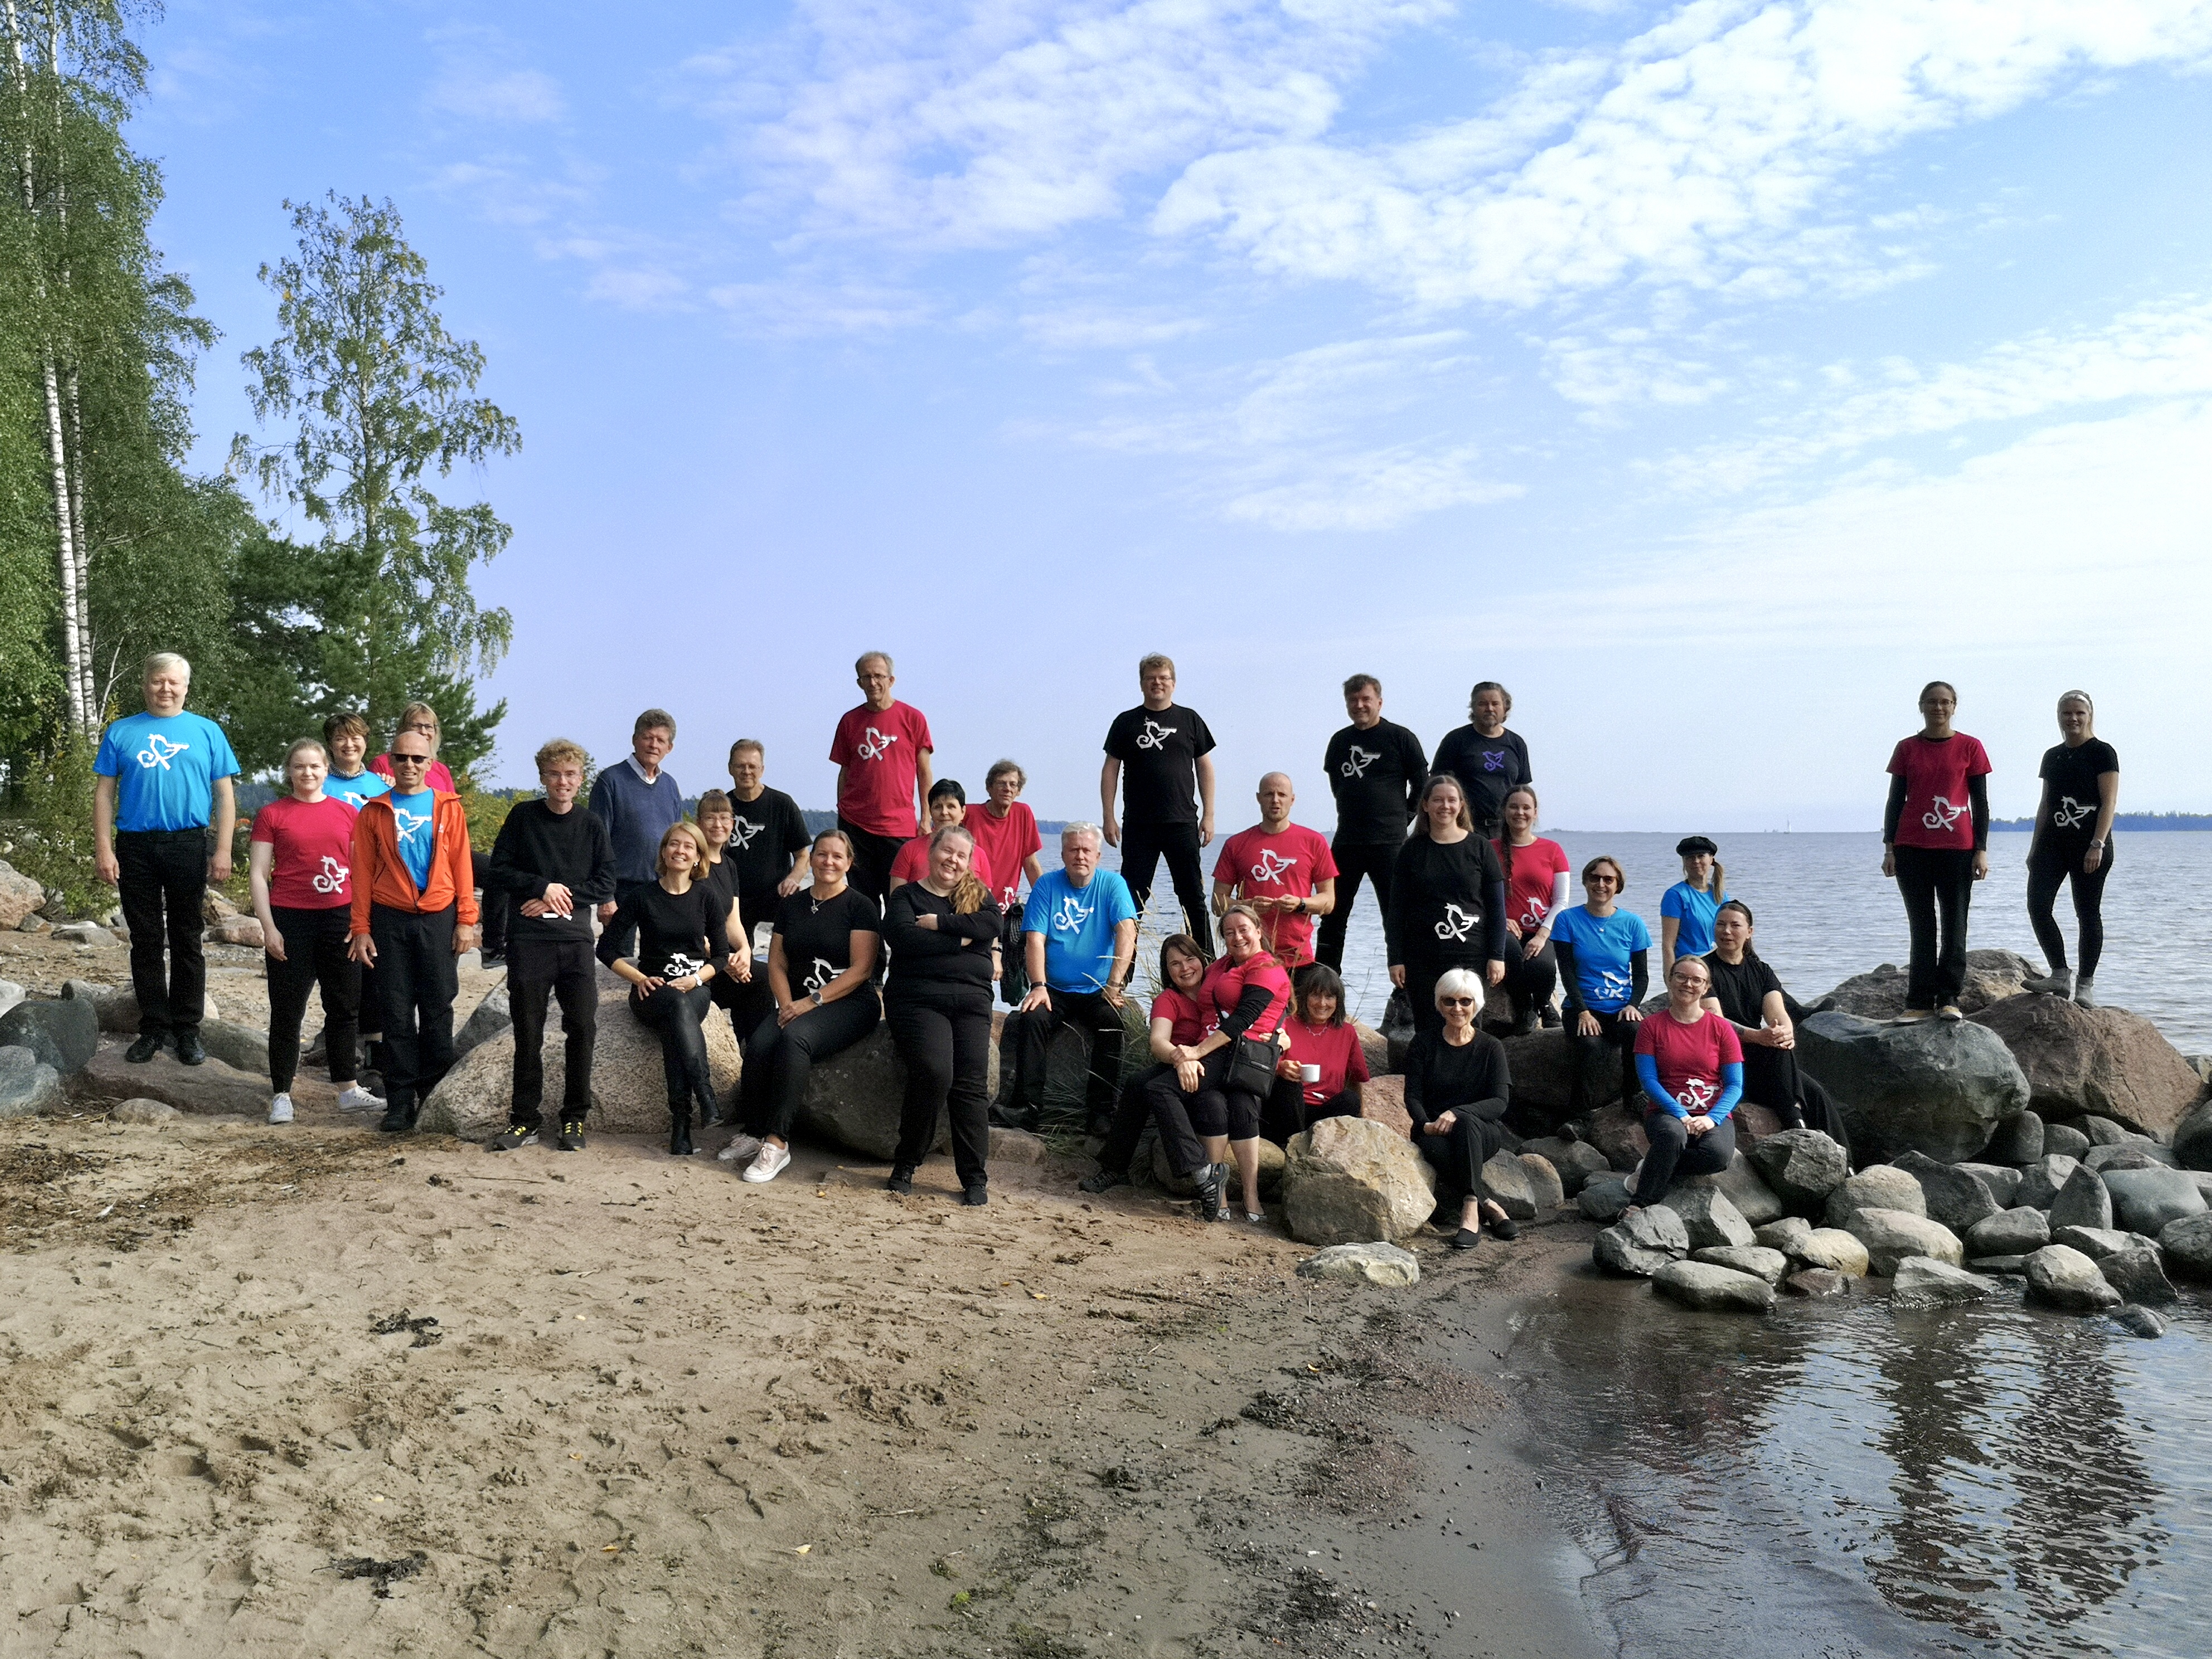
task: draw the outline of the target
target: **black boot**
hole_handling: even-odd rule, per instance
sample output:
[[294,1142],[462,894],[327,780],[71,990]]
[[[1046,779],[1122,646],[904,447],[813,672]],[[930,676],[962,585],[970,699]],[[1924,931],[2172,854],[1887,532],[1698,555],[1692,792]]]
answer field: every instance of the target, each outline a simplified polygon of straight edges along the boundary
[[669,1150],[672,1157],[690,1157],[695,1152],[690,1133],[691,1110],[688,1100],[679,1105],[671,1104],[672,1127]]

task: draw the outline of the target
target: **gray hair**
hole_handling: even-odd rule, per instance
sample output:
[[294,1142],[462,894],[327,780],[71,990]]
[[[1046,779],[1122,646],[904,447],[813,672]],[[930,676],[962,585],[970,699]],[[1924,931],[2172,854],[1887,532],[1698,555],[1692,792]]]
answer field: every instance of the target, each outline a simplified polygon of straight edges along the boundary
[[1475,1012],[1479,1014],[1483,1006],[1484,988],[1480,975],[1466,968],[1454,968],[1441,975],[1436,983],[1434,995],[1439,1007],[1446,996],[1473,996]]
[[1088,839],[1096,846],[1103,848],[1103,830],[1096,823],[1087,821],[1073,821],[1064,825],[1060,832],[1060,839],[1063,842],[1076,839]]
[[169,652],[157,652],[146,657],[142,672],[142,684],[159,672],[168,670],[180,671],[188,684],[191,676],[191,666],[187,659],[179,653]]

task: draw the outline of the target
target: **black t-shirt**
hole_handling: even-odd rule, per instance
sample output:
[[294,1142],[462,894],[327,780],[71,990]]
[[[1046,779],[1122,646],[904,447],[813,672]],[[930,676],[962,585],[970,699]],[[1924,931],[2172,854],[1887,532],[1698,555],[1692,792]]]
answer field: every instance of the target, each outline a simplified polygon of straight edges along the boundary
[[2047,838],[2054,836],[2084,846],[2094,838],[2100,806],[2099,776],[2119,771],[2115,749],[2103,740],[2091,738],[2076,748],[2060,744],[2045,751],[2039,771],[2044,786],[2039,825]]
[[1193,711],[1173,704],[1157,713],[1140,705],[1115,717],[1104,744],[1105,752],[1123,764],[1123,817],[1127,822],[1146,824],[1194,823],[1199,822],[1195,761],[1215,748],[1215,741],[1203,720]]
[[1403,839],[1427,775],[1427,760],[1419,738],[1407,727],[1380,720],[1368,731],[1350,724],[1334,734],[1326,750],[1325,764],[1337,809],[1336,842],[1348,845],[1390,845]]
[[775,933],[782,938],[786,973],[794,996],[821,988],[852,966],[850,934],[857,931],[880,934],[882,916],[874,899],[849,884],[837,896],[817,902],[806,887],[780,901],[775,917]]
[[[757,898],[771,891],[789,872],[796,855],[811,842],[802,811],[789,795],[771,787],[763,787],[760,796],[750,803],[731,797],[734,828],[724,851],[726,862],[735,861],[735,890],[741,898]],[[766,917],[767,907],[762,905],[760,916],[745,914],[747,926]]]
[[1527,746],[1518,734],[1504,729],[1496,738],[1484,738],[1471,723],[1450,732],[1439,745],[1432,769],[1438,774],[1449,773],[1460,781],[1470,812],[1480,826],[1500,820],[1504,799],[1516,786],[1534,781]]
[[1748,951],[1742,963],[1729,964],[1716,953],[1708,953],[1702,958],[1711,975],[1712,995],[1718,1002],[1723,1017],[1735,1025],[1755,1029],[1763,1024],[1762,1001],[1769,993],[1780,993],[1784,988],[1770,966]]
[[727,902],[711,883],[696,881],[682,894],[670,894],[657,880],[635,888],[623,902],[616,920],[617,927],[635,925],[639,936],[636,965],[649,976],[668,979],[687,977],[711,960],[719,973],[726,966],[729,952],[726,938]]

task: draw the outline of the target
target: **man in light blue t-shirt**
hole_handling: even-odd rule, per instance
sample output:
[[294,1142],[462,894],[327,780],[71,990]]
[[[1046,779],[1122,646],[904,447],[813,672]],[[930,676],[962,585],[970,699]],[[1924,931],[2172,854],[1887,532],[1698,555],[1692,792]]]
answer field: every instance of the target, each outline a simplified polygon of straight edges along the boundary
[[1024,958],[1031,988],[1020,1004],[1016,1045],[1017,1063],[1010,1106],[1001,1115],[1023,1127],[1035,1128],[1041,1119],[1047,1054],[1052,1039],[1063,1024],[1073,1024],[1090,1030],[1090,1060],[1085,1095],[1086,1129],[1103,1134],[1119,1089],[1125,994],[1134,957],[1139,909],[1121,876],[1097,869],[1103,835],[1096,825],[1077,822],[1061,831],[1061,866],[1035,881],[1023,918]]
[[185,658],[162,652],[146,659],[143,688],[147,712],[118,719],[106,728],[96,756],[94,826],[96,873],[118,888],[130,942],[133,982],[140,1012],[140,1034],[125,1057],[145,1064],[173,1036],[179,1060],[195,1066],[205,1059],[198,1031],[205,1005],[202,907],[206,884],[228,880],[235,816],[233,780],[239,766],[225,732],[211,720],[183,710],[191,669]]

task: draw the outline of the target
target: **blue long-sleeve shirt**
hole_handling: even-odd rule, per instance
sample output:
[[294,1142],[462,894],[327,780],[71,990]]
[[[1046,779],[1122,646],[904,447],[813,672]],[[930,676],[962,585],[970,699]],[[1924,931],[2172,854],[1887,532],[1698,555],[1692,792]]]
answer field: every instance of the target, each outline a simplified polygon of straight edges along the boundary
[[[1691,1115],[1689,1109],[1666,1091],[1659,1079],[1655,1055],[1639,1053],[1634,1056],[1637,1074],[1650,1108],[1686,1121]],[[1703,1112],[1717,1124],[1728,1116],[1742,1095],[1744,1066],[1740,1062],[1724,1062],[1720,1068],[1722,1087],[1717,1100]]]
[[614,852],[617,879],[626,883],[655,879],[655,859],[661,836],[683,816],[681,790],[671,774],[664,769],[648,784],[628,757],[599,774],[592,788],[587,809],[606,825]]

